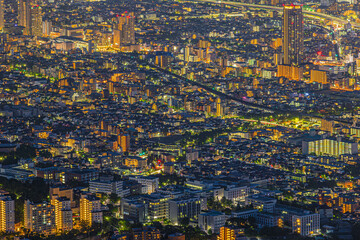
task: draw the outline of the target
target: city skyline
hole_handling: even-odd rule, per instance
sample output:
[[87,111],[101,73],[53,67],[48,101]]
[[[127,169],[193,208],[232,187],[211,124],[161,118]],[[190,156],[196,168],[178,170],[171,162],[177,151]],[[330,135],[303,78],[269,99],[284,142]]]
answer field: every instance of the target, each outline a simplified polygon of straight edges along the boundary
[[320,0],[303,0],[293,3],[282,0],[225,1],[207,0],[186,1],[180,0],[43,0],[0,0],[0,239],[52,239],[182,240],[325,239],[360,239],[359,195],[360,191],[360,101],[360,4],[355,1]]

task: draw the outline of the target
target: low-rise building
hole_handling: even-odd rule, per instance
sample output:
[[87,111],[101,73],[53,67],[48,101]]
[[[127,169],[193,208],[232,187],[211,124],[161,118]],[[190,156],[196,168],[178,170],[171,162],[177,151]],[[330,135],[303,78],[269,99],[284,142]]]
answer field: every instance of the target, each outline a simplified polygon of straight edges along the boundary
[[181,219],[186,218],[187,218],[191,221],[197,221],[201,210],[201,201],[199,197],[187,196],[179,198],[169,200],[169,219],[175,224],[179,224]]
[[136,222],[141,222],[139,223],[145,222],[145,204],[141,201],[138,199],[127,198],[123,198],[121,201],[121,212],[122,218],[126,220],[130,220]]
[[207,232],[210,230],[214,233],[219,233],[221,227],[225,225],[226,219],[226,217],[224,213],[216,211],[207,211],[199,214],[198,224],[201,230]]
[[158,190],[159,184],[159,179],[156,177],[148,176],[144,176],[138,175],[136,176],[130,176],[129,179],[132,180],[137,181],[137,182],[142,184],[143,186],[142,193],[145,194],[150,194],[156,191],[157,188]]
[[244,202],[246,197],[249,195],[250,188],[247,186],[240,186],[230,185],[226,187],[224,191],[224,197],[228,200],[230,200],[235,203],[240,202]]
[[90,181],[89,186],[89,191],[93,193],[105,193],[109,195],[113,193],[119,196],[123,196],[123,182],[121,181],[104,181],[96,180],[94,181]]
[[250,205],[251,204],[256,208],[260,209],[264,212],[266,212],[273,213],[274,211],[277,200],[276,199],[263,196],[259,195],[253,195],[246,198],[246,205]]

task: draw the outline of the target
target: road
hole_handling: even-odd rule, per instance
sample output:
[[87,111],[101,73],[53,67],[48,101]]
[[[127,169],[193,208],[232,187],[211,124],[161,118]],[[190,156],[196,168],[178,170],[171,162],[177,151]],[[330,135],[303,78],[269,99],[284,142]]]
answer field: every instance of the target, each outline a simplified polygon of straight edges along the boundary
[[[146,61],[142,60],[142,63],[149,66],[154,70],[173,77],[186,82],[194,86],[200,87],[209,92],[221,98],[234,101],[248,107],[255,109],[263,110],[265,112],[283,114],[291,115],[294,117],[309,117],[318,120],[324,119],[323,117],[317,115],[291,110],[285,110],[267,106],[259,104],[252,103],[245,101],[240,98],[235,97],[231,95],[225,94],[212,88],[208,86],[195,81],[191,80],[162,68],[152,64]],[[335,120],[337,122],[349,127],[351,123],[338,120]],[[325,119],[329,120],[334,120],[326,117]]]
[[[281,11],[284,9],[282,7],[278,7],[266,5],[250,4],[237,2],[231,1],[227,1],[207,0],[197,0],[195,1],[202,2],[207,2],[211,3],[224,4],[238,7],[240,6],[252,8],[267,9]],[[324,18],[324,19],[340,23],[341,24],[346,24],[350,21],[341,18],[326,14],[304,10],[303,11],[304,15],[308,15],[306,16],[309,17]],[[359,24],[355,22],[350,22],[352,26],[356,28],[360,28],[360,24]],[[235,16],[237,15],[235,14],[231,14]]]
[[[188,79],[182,76],[176,74],[160,67],[148,62],[149,61],[139,59],[139,58],[131,53],[117,52],[122,56],[130,58],[137,58],[137,61],[145,66],[149,67],[155,71],[160,72],[166,75],[171,76],[177,79],[188,83],[195,86],[202,88],[208,92],[213,94],[221,98],[233,101],[254,109],[258,109],[269,113],[273,113],[290,115],[294,117],[309,117],[318,120],[325,119],[322,117],[317,115],[291,110],[285,110],[254,103],[248,102],[241,99],[228,94],[225,94],[210,87],[201,83]],[[351,123],[338,120],[334,120],[337,122],[342,124],[346,126],[351,126]],[[271,125],[275,123],[263,121],[263,122]],[[328,120],[332,120],[334,119],[324,118]]]
[[[295,129],[302,132],[303,128],[301,129],[297,129],[299,128],[292,127],[288,125],[281,124],[274,122],[264,121],[260,121],[261,124],[264,125],[277,126],[289,129]],[[258,120],[250,119],[241,119],[242,121],[251,122],[258,122]]]

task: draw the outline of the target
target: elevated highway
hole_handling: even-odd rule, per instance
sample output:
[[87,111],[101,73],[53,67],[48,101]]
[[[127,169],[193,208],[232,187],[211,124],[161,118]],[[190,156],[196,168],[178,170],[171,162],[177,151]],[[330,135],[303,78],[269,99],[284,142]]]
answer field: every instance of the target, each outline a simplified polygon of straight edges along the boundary
[[[283,8],[274,6],[267,5],[251,4],[238,2],[230,1],[207,0],[195,0],[198,2],[207,2],[217,4],[224,4],[237,7],[244,7],[262,9],[274,10],[279,11],[283,11]],[[341,18],[326,14],[305,10],[303,10],[305,17],[316,18],[320,18],[339,23],[340,24],[346,24],[350,21]],[[360,24],[355,22],[350,22],[352,26],[356,28],[360,28]],[[237,14],[228,14],[228,16],[237,16]]]

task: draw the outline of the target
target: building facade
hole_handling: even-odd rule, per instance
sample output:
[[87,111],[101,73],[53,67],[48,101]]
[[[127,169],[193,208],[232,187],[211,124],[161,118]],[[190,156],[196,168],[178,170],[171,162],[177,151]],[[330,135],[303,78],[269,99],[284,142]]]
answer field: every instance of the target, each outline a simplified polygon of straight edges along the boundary
[[94,223],[102,223],[103,221],[103,213],[101,207],[100,199],[94,196],[90,195],[82,195],[80,201],[80,220],[87,222],[90,226]]
[[25,228],[35,232],[46,234],[52,234],[56,232],[55,215],[55,211],[54,206],[46,202],[40,203],[33,203],[28,200],[26,200],[24,206],[24,226]]
[[187,218],[191,221],[197,221],[201,210],[201,202],[200,198],[196,197],[189,196],[185,197],[169,200],[169,218],[173,224],[180,224],[181,219],[186,218]]
[[137,175],[139,176],[132,176],[128,179],[136,181],[144,186],[143,187],[142,193],[145,194],[150,194],[156,191],[159,187],[159,179],[154,177],[147,176],[143,176]]
[[316,213],[313,214],[295,215],[292,216],[292,228],[293,232],[295,232],[303,236],[307,236],[316,235],[320,233],[320,215]]
[[307,140],[302,142],[302,150],[303,154],[328,155],[333,156],[337,156],[345,154],[357,154],[358,152],[358,143],[340,138],[332,138],[327,138],[321,139]]
[[109,194],[109,195],[113,193],[119,196],[122,195],[123,189],[123,182],[121,181],[91,181],[89,184],[89,191],[93,193],[104,193]]
[[10,196],[0,196],[0,231],[3,232],[13,232],[15,229],[15,205],[14,200],[12,200]]
[[207,232],[211,229],[212,233],[218,233],[220,232],[220,228],[224,226],[226,221],[226,217],[224,213],[216,211],[210,211],[206,212],[203,212],[199,214],[198,224],[201,230]]
[[5,12],[4,5],[4,0],[0,0],[0,32],[4,29],[5,25],[5,21],[4,16]]
[[42,18],[42,8],[38,5],[34,6],[33,5],[30,9],[31,22],[31,26],[30,30],[31,35],[39,37],[43,36],[42,35],[42,25],[43,27]]
[[284,5],[283,24],[283,42],[284,64],[287,65],[299,65],[303,62],[304,42],[303,26],[304,26],[302,9],[302,5],[297,5],[291,4],[293,5]]
[[24,27],[23,34],[26,35],[30,35],[31,33],[31,14],[30,10],[31,6],[30,0],[19,0],[18,17],[18,25]]
[[55,222],[56,228],[58,232],[65,231],[69,231],[73,229],[73,221],[72,216],[71,203],[70,199],[64,197],[60,197],[60,198],[53,199],[51,203],[54,207],[55,215]]

